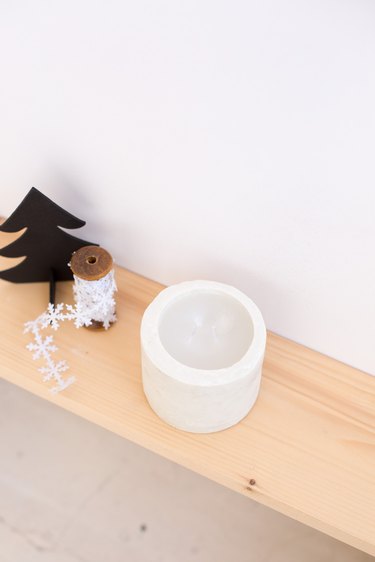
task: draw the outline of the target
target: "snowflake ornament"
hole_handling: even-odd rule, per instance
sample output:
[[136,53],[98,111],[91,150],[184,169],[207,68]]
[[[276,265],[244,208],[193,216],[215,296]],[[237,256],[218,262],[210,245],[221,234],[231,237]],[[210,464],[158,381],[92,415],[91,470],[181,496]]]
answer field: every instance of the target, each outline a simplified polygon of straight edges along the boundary
[[60,392],[68,387],[73,383],[76,382],[76,377],[72,376],[67,379],[62,379],[62,378],[58,380],[58,384],[50,389],[51,394],[56,394]]
[[43,382],[51,381],[50,380],[54,379],[59,382],[62,380],[61,373],[66,372],[69,368],[65,360],[62,360],[57,363],[50,361],[48,365],[38,369],[43,375],[44,373]]
[[43,338],[39,333],[35,335],[35,339],[34,343],[30,343],[25,347],[29,350],[33,352],[33,359],[36,360],[40,358],[49,359],[51,353],[57,351],[57,347],[52,344],[53,340],[53,336],[46,336],[43,340]]
[[89,327],[92,323],[91,313],[88,312],[86,308],[79,303],[72,305],[66,305],[67,312],[65,316],[67,319],[75,321],[73,322],[77,329],[83,326]]
[[64,309],[64,305],[65,304],[61,303],[55,306],[51,303],[49,303],[46,312],[41,316],[42,327],[45,328],[50,325],[52,329],[56,331],[60,326],[60,322],[62,322],[67,318],[63,311]]
[[45,313],[43,313],[35,319],[31,321],[26,322],[24,325],[24,334],[31,332],[34,334],[39,332],[41,326],[44,325],[44,319]]

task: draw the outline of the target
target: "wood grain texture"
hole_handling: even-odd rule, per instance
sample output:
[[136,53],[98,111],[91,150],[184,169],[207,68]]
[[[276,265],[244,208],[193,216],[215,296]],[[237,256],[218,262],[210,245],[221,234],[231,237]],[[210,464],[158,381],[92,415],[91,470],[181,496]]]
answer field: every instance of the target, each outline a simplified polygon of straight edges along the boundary
[[[42,312],[48,301],[48,284],[15,285],[0,280],[0,340],[1,376],[27,390],[163,456],[272,508],[371,554],[375,553],[375,378],[269,332],[264,372],[259,399],[250,414],[238,425],[220,433],[205,435],[189,434],[171,428],[158,419],[148,405],[143,393],[141,382],[139,328],[144,309],[163,287],[159,284],[118,267],[117,278],[119,287],[117,312],[120,320],[107,332],[78,330],[70,323],[64,324],[56,334],[56,342],[60,350],[54,356],[66,359],[78,381],[58,396],[50,395],[47,384],[42,384],[37,361],[32,361],[30,352],[24,349],[31,336],[23,334],[22,325]],[[58,283],[56,302],[72,302],[71,283]]]

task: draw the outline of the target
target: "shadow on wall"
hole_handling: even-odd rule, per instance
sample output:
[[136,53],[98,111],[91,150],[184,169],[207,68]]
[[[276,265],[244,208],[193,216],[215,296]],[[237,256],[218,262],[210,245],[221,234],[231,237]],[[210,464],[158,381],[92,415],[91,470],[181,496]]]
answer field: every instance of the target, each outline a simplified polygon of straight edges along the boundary
[[36,186],[49,197],[74,215],[82,218],[87,223],[80,232],[84,238],[91,239],[102,246],[102,239],[105,238],[108,231],[105,226],[107,222],[106,220],[99,221],[100,214],[94,200],[89,197],[90,191],[90,185],[81,177],[76,178],[72,175],[69,175],[64,171],[55,167],[49,184],[53,189],[44,188],[44,186]]
[[175,282],[185,281],[188,278],[192,279],[191,274],[191,269],[195,271],[196,278],[208,279],[232,285],[242,291],[247,295],[255,302],[262,312],[267,327],[270,326],[271,318],[278,317],[291,313],[288,298],[287,291],[283,291],[280,285],[262,277],[256,272],[249,267],[241,266],[237,264],[230,263],[226,260],[219,260],[207,255],[205,258],[200,257],[194,264],[188,264],[185,277],[180,270]]

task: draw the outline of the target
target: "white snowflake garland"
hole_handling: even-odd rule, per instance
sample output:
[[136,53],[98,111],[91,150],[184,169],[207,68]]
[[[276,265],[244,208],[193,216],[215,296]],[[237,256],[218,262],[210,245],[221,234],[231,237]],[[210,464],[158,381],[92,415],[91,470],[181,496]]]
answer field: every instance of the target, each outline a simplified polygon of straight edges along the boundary
[[34,341],[27,344],[26,348],[33,353],[33,360],[44,359],[45,365],[38,370],[44,375],[43,381],[49,381],[54,380],[57,384],[49,390],[55,394],[66,388],[76,380],[74,376],[64,379],[61,374],[69,369],[65,361],[55,362],[52,357],[52,353],[55,353],[58,349],[54,343],[54,337],[50,335],[43,337],[40,332],[49,326],[56,331],[59,326],[58,322],[64,320],[63,308],[62,304],[55,307],[49,303],[47,311],[32,321],[27,322],[25,325],[24,333],[33,333]]
[[46,359],[50,357],[50,354],[57,351],[57,347],[52,344],[53,340],[53,336],[48,336],[43,339],[40,333],[34,333],[35,337],[35,343],[30,343],[26,346],[29,350],[33,352],[33,360],[36,360],[42,357],[42,358]]
[[105,329],[109,328],[111,323],[116,322],[114,293],[117,289],[113,270],[104,277],[96,281],[88,282],[74,276],[75,283],[73,289],[76,302],[75,305],[67,305],[60,303],[55,306],[49,303],[46,311],[34,320],[25,323],[24,333],[32,333],[34,341],[26,345],[27,349],[33,353],[33,360],[43,359],[45,363],[39,370],[43,375],[43,382],[55,381],[56,385],[49,390],[55,394],[65,389],[77,379],[73,375],[65,379],[62,375],[70,368],[65,360],[54,361],[51,354],[59,350],[54,343],[54,337],[50,335],[43,337],[40,332],[48,327],[57,332],[61,323],[67,320],[74,321],[75,327],[89,326],[95,321],[102,322]]
[[55,306],[51,303],[49,303],[47,309],[46,313],[43,314],[44,322],[43,328],[49,326],[56,331],[60,326],[60,322],[62,322],[67,318],[63,311],[64,309],[64,305],[65,304],[61,303]]
[[109,328],[110,324],[116,322],[114,294],[117,290],[113,269],[109,273],[100,279],[92,281],[87,281],[74,275],[74,281],[73,290],[76,303],[75,307],[69,307],[76,326],[78,327],[90,325],[94,321],[102,322],[105,329]]

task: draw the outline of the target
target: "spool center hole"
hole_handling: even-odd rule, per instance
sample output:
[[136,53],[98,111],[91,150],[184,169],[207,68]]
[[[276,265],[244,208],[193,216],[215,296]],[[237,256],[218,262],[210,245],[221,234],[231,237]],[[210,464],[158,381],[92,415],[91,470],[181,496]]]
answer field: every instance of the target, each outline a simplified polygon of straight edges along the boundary
[[97,262],[97,258],[94,256],[89,256],[86,260],[87,263],[90,264],[95,264]]

